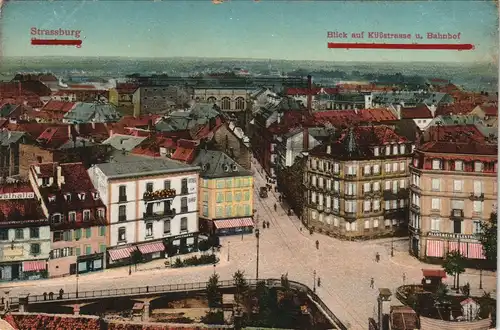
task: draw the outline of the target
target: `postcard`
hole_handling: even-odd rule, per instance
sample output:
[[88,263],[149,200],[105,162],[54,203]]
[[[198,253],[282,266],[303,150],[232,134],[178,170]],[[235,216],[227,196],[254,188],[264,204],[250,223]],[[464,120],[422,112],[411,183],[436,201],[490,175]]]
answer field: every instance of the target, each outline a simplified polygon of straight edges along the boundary
[[3,320],[15,328],[76,329],[125,328],[144,329],[152,323],[167,328],[180,323],[201,327],[316,329],[410,329],[452,329],[459,323],[469,330],[495,328],[496,305],[499,37],[498,1],[292,1],[281,0],[45,1],[0,1],[0,307],[8,312]]

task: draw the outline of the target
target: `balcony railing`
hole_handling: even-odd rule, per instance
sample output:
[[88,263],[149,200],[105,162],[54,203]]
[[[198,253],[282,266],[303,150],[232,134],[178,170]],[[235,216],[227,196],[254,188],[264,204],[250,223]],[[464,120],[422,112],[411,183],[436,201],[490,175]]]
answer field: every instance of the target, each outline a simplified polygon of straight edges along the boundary
[[356,219],[356,212],[350,211],[345,211],[344,214],[345,214],[345,218],[348,219]]
[[167,200],[175,198],[176,194],[176,190],[174,189],[161,189],[163,190],[151,191],[153,192],[146,191],[143,195],[143,200],[147,202],[152,201],[156,201]]
[[171,209],[161,212],[144,212],[143,215],[143,219],[146,220],[157,220],[157,219],[173,217],[176,215],[176,211],[175,209]]
[[485,197],[484,198],[484,193],[476,193],[472,192],[469,197],[470,200],[475,201],[484,201]]
[[345,178],[349,180],[350,178],[351,180],[356,178],[357,176],[357,174],[345,174]]
[[463,219],[464,217],[464,211],[461,209],[452,209],[451,212],[450,218],[457,219]]

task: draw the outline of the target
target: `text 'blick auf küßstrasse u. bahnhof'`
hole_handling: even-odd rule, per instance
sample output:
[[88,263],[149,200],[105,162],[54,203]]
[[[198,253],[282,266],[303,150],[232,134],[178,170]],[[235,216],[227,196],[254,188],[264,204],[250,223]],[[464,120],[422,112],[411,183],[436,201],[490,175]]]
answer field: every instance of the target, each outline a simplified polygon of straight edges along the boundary
[[428,32],[424,34],[416,33],[413,35],[409,33],[396,33],[374,32],[367,32],[363,31],[359,32],[328,31],[327,36],[328,38],[339,39],[401,39],[425,39],[432,40],[430,39],[439,40],[460,40],[461,36],[461,32],[455,33],[448,33]]

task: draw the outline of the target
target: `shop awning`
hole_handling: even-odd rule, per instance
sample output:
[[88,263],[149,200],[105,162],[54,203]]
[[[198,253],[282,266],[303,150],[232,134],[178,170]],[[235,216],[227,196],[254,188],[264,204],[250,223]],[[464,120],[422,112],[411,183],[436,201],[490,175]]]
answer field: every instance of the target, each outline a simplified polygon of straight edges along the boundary
[[439,257],[439,258],[443,257],[444,251],[444,241],[438,240],[427,240],[427,248],[426,255],[430,257]]
[[484,257],[484,252],[483,247],[481,243],[469,243],[468,246],[468,252],[467,257],[471,259],[486,259],[485,255]]
[[215,219],[214,224],[217,229],[225,229],[243,227],[253,227],[254,225],[252,218],[248,217],[244,218],[238,218],[232,219],[216,220]]
[[109,255],[111,260],[114,261],[122,259],[125,259],[130,257],[132,252],[137,248],[135,247],[123,247],[125,248],[120,248],[114,249],[109,251]]
[[24,272],[31,272],[42,271],[46,270],[46,261],[42,260],[37,260],[39,261],[27,261],[23,262],[22,266]]
[[450,241],[449,244],[449,252],[459,250],[462,255],[465,256],[467,255],[467,242],[460,242],[460,250],[459,247],[459,243],[456,241]]
[[161,242],[152,242],[150,243],[138,245],[138,247],[139,251],[143,254],[147,254],[164,251],[165,249],[165,247],[163,243]]

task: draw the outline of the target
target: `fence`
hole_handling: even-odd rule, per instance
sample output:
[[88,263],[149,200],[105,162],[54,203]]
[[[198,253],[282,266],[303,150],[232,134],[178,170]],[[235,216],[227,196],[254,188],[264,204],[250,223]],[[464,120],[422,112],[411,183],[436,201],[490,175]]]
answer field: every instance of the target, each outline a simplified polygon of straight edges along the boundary
[[[196,282],[194,283],[172,284],[167,285],[138,287],[118,289],[110,289],[63,293],[61,298],[58,294],[52,294],[52,300],[49,294],[43,295],[29,295],[26,297],[10,297],[10,305],[18,305],[21,303],[40,303],[55,302],[74,301],[80,299],[88,299],[117,297],[143,295],[159,293],[198,291],[204,290],[209,282]],[[293,281],[289,281],[291,287],[305,292],[322,310],[332,321],[339,330],[347,330],[347,328],[334,314],[318,296],[307,286],[299,282]],[[264,282],[267,286],[276,287],[281,286],[281,279],[264,279],[260,280],[252,279],[246,280],[250,286],[255,286],[260,282]],[[233,280],[219,280],[219,288],[232,288],[235,286]]]

